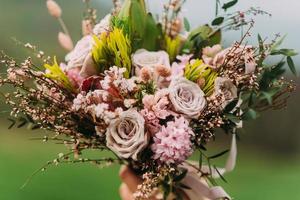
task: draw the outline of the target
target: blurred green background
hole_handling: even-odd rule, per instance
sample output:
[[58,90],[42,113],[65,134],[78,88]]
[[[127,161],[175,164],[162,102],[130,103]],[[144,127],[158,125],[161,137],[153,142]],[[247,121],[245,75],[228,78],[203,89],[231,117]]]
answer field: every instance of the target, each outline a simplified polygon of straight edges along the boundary
[[[6,119],[5,113],[8,109],[5,105],[0,104],[1,119],[0,124],[0,200],[33,200],[37,199],[50,200],[75,200],[79,199],[92,200],[113,200],[118,199],[118,189],[120,182],[118,178],[118,166],[104,169],[100,169],[92,165],[86,164],[60,165],[56,167],[52,167],[34,177],[24,189],[20,189],[26,178],[48,161],[57,157],[58,153],[67,151],[63,145],[58,145],[50,142],[44,143],[30,139],[36,137],[43,137],[45,133],[38,131],[33,132],[19,129],[8,130],[9,123]],[[227,183],[219,182],[234,199],[248,200],[257,199],[267,200],[300,199],[300,133],[300,112],[298,104],[300,98],[298,90],[291,98],[289,108],[279,111],[272,111],[265,113],[256,121],[245,124],[245,129],[238,144],[239,150],[237,166],[234,172],[226,175]],[[15,37],[19,40],[37,45],[42,50],[51,55],[56,55],[62,60],[65,53],[57,43],[57,33],[60,29],[56,21],[48,15],[44,0],[0,0],[0,50],[5,50],[8,54],[18,58],[23,58],[25,54],[10,38]],[[293,12],[300,4],[298,0],[284,0],[284,7],[280,7],[282,1],[277,0],[255,1],[241,0],[236,9],[242,9],[257,5],[273,13],[274,17],[270,19],[259,17],[257,21],[257,27],[253,33],[260,32],[264,36],[279,32],[283,34],[289,33],[286,45],[300,50],[299,36],[300,18],[299,12]],[[74,39],[80,39],[81,19],[84,6],[80,0],[58,0],[63,9],[63,17],[71,32]],[[213,18],[213,0],[189,0],[184,10],[194,26],[208,21]],[[217,141],[209,146],[210,152],[212,154],[229,147],[230,138],[218,132]],[[97,8],[99,17],[103,17],[110,9],[112,5],[110,0],[94,0],[93,5]],[[224,41],[227,45],[241,34],[232,32],[226,34]],[[149,0],[151,9],[155,12],[159,12],[158,8],[163,2],[159,0]],[[225,159],[216,162],[222,166]],[[299,57],[296,57],[296,64],[300,64]],[[92,154],[102,156],[98,151]]]

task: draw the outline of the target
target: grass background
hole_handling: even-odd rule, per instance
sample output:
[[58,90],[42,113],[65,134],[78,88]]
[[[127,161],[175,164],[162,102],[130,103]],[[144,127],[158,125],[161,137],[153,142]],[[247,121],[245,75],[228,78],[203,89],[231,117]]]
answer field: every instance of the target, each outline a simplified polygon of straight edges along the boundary
[[[36,137],[43,137],[44,133],[38,131],[32,132],[20,129],[7,130],[9,123],[3,114],[0,121],[0,200],[34,200],[38,199],[49,200],[75,200],[79,199],[92,200],[113,200],[118,199],[118,189],[120,182],[118,178],[118,166],[102,169],[89,164],[60,165],[56,167],[51,167],[35,176],[24,189],[20,190],[21,186],[30,175],[48,161],[57,157],[58,153],[67,151],[63,145],[58,145],[50,142],[46,143],[29,139]],[[300,139],[299,133],[300,123],[299,103],[300,98],[299,91],[291,98],[289,108],[281,111],[272,111],[264,114],[259,120],[246,124],[245,133],[242,133],[239,143],[239,153],[236,171],[225,176],[229,184],[218,181],[235,199],[248,200],[257,199],[267,200],[300,199],[300,157],[299,153]],[[57,44],[56,37],[59,27],[55,20],[48,16],[43,0],[0,0],[0,49],[4,49],[8,54],[20,58],[24,57],[25,52],[16,46],[9,38],[14,37],[25,42],[30,42],[37,45],[48,54],[58,55],[61,61],[65,53]],[[79,1],[59,0],[64,12],[63,16],[73,35],[76,40],[80,38],[80,23],[83,6]],[[230,138],[220,133],[216,142],[209,147],[211,155],[228,147]],[[111,7],[111,2],[107,0],[96,0],[92,2],[97,9],[100,17],[104,16]],[[0,104],[0,113],[7,110],[6,105]],[[221,167],[224,162],[224,158],[216,161]],[[196,17],[189,13],[191,21],[197,21]],[[92,156],[104,156],[99,152],[93,152]],[[268,34],[268,29],[262,29],[258,30]],[[190,4],[200,2],[197,0],[190,0]],[[241,5],[247,1],[241,1]]]

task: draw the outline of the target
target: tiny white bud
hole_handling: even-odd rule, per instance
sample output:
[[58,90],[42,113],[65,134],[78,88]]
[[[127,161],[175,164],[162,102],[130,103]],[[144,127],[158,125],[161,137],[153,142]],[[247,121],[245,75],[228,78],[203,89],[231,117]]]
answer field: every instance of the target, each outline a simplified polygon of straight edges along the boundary
[[58,37],[59,44],[65,49],[68,51],[71,51],[73,48],[74,47],[73,44],[72,40],[69,35],[65,34],[66,33],[59,32]]
[[50,15],[56,18],[60,18],[61,17],[62,11],[59,5],[53,0],[47,0],[47,4],[46,2],[48,10],[48,11]]

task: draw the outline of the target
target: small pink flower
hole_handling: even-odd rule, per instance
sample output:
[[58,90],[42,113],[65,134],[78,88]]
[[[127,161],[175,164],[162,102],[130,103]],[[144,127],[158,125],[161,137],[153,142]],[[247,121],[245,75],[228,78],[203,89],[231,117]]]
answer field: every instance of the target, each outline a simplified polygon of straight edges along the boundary
[[184,70],[186,66],[189,62],[193,55],[180,55],[182,56],[177,56],[177,59],[181,62],[175,62],[172,64],[171,71],[171,78],[170,76],[169,81],[175,77],[183,77],[184,73]]
[[186,160],[193,152],[192,147],[191,138],[194,134],[192,130],[189,126],[188,121],[183,117],[178,118],[174,118],[176,120],[168,122],[166,126],[162,126],[161,130],[155,135],[154,140],[154,144],[150,147],[154,153],[154,159],[167,164],[179,164]]
[[161,127],[160,123],[159,125],[159,120],[155,115],[153,111],[149,111],[148,109],[144,109],[140,111],[141,115],[143,116],[145,120],[145,124],[148,131],[153,135],[159,131]]
[[225,59],[227,52],[227,50],[222,50],[222,49],[221,45],[215,45],[211,47],[207,47],[203,49],[202,54],[202,58],[205,64],[209,65],[211,68],[216,69],[222,65]]
[[149,109],[151,109],[152,106],[154,101],[154,95],[145,95],[142,100],[144,107],[144,108]]
[[66,73],[69,79],[74,87],[78,88],[82,85],[81,84],[84,80],[84,79],[80,74],[80,68],[73,68],[69,69]]

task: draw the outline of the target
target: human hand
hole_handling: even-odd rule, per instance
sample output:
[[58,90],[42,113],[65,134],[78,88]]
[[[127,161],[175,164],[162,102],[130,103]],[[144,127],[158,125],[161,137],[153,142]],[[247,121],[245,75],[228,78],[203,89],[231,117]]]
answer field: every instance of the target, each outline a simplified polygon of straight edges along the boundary
[[[142,183],[142,179],[140,177],[136,176],[134,172],[126,166],[122,166],[119,174],[122,181],[119,192],[122,200],[134,200],[133,195],[134,193],[137,189],[138,185]],[[153,197],[152,197],[148,200],[158,200],[157,198]],[[183,198],[185,200],[189,200],[188,197],[187,198],[185,194]],[[173,200],[173,198],[171,198],[167,200]]]

